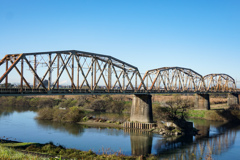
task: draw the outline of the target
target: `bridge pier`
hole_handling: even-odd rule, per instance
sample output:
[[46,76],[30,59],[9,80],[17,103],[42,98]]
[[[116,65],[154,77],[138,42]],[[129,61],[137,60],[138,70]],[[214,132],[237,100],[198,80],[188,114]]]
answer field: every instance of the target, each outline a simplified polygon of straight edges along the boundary
[[152,107],[152,97],[151,95],[141,94],[139,95],[133,95],[132,105],[131,108],[131,112],[130,121],[136,122],[147,123],[151,123],[153,122]]
[[194,107],[198,109],[209,110],[210,110],[210,103],[209,94],[196,94],[195,97],[195,103]]
[[228,96],[227,105],[229,106],[239,104],[239,94],[233,93],[229,93]]

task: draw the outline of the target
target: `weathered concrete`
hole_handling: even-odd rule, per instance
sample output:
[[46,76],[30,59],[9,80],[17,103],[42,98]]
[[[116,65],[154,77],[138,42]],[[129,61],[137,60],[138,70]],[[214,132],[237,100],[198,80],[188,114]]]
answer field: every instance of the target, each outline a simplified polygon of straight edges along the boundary
[[133,95],[133,97],[131,111],[130,121],[133,122],[150,123],[154,122],[153,121],[152,108],[152,102],[151,95]]
[[209,94],[196,94],[195,97],[195,105],[194,107],[198,109],[210,110],[210,103]]
[[228,96],[228,101],[227,102],[228,106],[239,104],[239,94],[231,93],[229,93]]

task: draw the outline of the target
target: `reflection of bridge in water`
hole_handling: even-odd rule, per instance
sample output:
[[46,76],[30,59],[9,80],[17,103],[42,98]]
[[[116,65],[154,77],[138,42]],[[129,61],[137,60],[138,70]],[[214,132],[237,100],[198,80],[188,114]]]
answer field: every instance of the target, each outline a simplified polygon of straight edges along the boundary
[[[219,155],[224,152],[228,150],[234,143],[236,136],[236,132],[234,131],[227,131],[226,133],[216,136],[202,139],[198,139],[198,140],[186,143],[181,141],[177,141],[173,143],[169,142],[167,142],[167,146],[168,150],[164,149],[158,151],[158,155],[163,158],[178,159],[182,159],[184,156],[184,159],[203,159],[208,155]],[[180,150],[177,148],[181,146]]]
[[201,125],[195,125],[196,129],[200,129],[199,135],[195,136],[195,140],[192,136],[184,136],[179,138],[173,139],[167,139],[159,140],[159,143],[154,147],[157,149],[157,153],[161,158],[178,159],[202,159],[206,158],[207,155],[219,155],[224,152],[226,151],[234,144],[236,136],[237,130],[234,128],[238,126],[233,125],[230,127],[225,127],[229,125],[230,124],[219,126],[217,127],[217,131],[219,131],[219,133],[211,135],[210,134],[210,124],[205,124]]
[[[208,155],[219,155],[227,150],[234,144],[236,136],[237,130],[233,126],[229,128],[225,126],[229,125],[220,125],[222,126],[217,125],[217,129],[221,132],[210,136],[210,125],[206,125],[194,125],[199,129],[201,129],[198,135],[194,137],[189,135],[178,137],[170,137],[159,139],[157,143],[154,147],[157,152],[157,156],[161,159],[161,158],[166,159],[164,158],[171,159],[204,159]],[[152,133],[146,132],[140,131],[142,130],[137,130],[125,129],[124,132],[130,133],[131,145],[132,155],[148,155],[152,153],[152,143],[153,137]]]
[[[110,56],[74,50],[61,51],[15,54],[9,54],[0,60],[0,96],[44,95],[64,95],[95,94],[134,94],[130,120],[145,123],[152,123],[152,111],[151,94],[178,93],[196,93],[195,108],[210,109],[209,93],[229,93],[228,102],[229,105],[239,103],[238,92],[235,81],[232,77],[226,74],[211,74],[204,76],[188,68],[174,67],[166,67],[150,70],[142,77],[137,67]],[[70,82],[70,87],[61,85],[67,81]],[[19,83],[18,85],[12,86],[9,82],[12,81]]]
[[131,145],[131,149],[132,155],[140,156],[141,155],[146,155],[151,154],[152,150],[152,146],[153,136],[151,132],[143,131],[140,130],[124,129],[124,132],[126,132],[130,134]]

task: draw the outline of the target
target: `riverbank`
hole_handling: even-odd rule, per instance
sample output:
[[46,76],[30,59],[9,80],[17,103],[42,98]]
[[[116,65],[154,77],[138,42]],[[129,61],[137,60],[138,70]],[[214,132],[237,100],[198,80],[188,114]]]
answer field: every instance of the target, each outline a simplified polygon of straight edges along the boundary
[[213,121],[217,121],[234,122],[239,122],[240,120],[240,111],[238,110],[223,109],[219,108],[221,109],[204,110],[200,110],[194,109],[187,110],[186,114],[188,118],[193,118],[209,120]]
[[157,159],[156,157],[152,155],[147,156],[126,156],[121,153],[121,151],[113,153],[108,149],[101,154],[97,154],[90,150],[86,152],[87,151],[83,151],[75,149],[68,149],[62,146],[61,145],[57,146],[52,143],[43,144],[37,143],[26,143],[20,142],[1,139],[0,140],[0,159],[7,160],[12,159],[16,160],[17,159],[35,159],[33,160],[46,159],[56,160],[65,159],[113,159],[134,160],[145,160],[143,159],[149,160],[153,160]]
[[[199,134],[195,137],[187,135],[179,137],[163,137],[154,133],[134,130],[109,128],[103,127],[90,127],[72,123],[63,123],[47,121],[39,121],[34,119],[36,112],[15,112],[10,115],[5,115],[1,117],[1,123],[0,127],[1,133],[0,137],[6,136],[9,139],[24,142],[37,142],[43,144],[51,141],[56,145],[60,144],[66,148],[75,148],[84,151],[89,151],[90,149],[97,154],[101,154],[103,145],[105,149],[110,148],[115,151],[120,151],[126,155],[134,155],[138,158],[140,154],[148,155],[152,154],[156,155],[158,159],[174,159],[174,156],[181,158],[181,153],[185,153],[195,147],[209,141],[210,146],[219,147],[219,143],[214,144],[220,140],[220,144],[224,143],[231,148],[239,149],[237,145],[232,144],[238,144],[240,134],[240,130],[230,125],[233,123],[228,123],[212,121],[207,121],[199,119],[197,120],[190,120],[198,130],[200,130]],[[229,157],[236,157],[234,159],[240,155],[234,156],[231,154],[232,149],[226,154],[226,150],[222,151]],[[190,151],[189,155],[189,159],[193,158],[200,155],[194,155],[193,157]],[[198,153],[199,150],[193,150],[194,153]],[[229,140],[226,144],[226,139],[221,138],[225,137]],[[217,160],[219,156],[215,155],[214,156]],[[203,159],[205,159],[206,155],[202,155]],[[178,144],[175,149],[175,144]],[[204,153],[209,153],[206,150]],[[186,149],[186,143],[188,147]],[[166,152],[167,149],[170,152]],[[212,149],[208,150],[212,151]]]

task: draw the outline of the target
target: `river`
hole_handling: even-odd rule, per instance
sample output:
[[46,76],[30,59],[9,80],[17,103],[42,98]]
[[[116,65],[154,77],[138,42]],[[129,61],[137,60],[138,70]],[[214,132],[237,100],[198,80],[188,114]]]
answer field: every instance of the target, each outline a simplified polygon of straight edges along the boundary
[[229,123],[217,122],[202,120],[196,120],[190,119],[194,124],[195,127],[200,130],[198,136],[184,136],[179,138],[175,137],[164,138],[163,136],[153,133],[122,129],[105,128],[97,127],[90,127],[78,124],[60,123],[33,119],[37,116],[36,112],[31,111],[17,112],[16,111],[9,113],[5,112],[0,115],[0,138],[2,138],[25,142],[32,142],[45,143],[52,142],[56,145],[61,145],[70,148],[74,148],[86,151],[91,150],[97,153],[101,154],[102,152],[109,153],[121,152],[122,154],[131,155],[152,154],[156,155],[161,159],[182,159],[183,156],[186,159],[205,159],[209,154],[215,159],[239,159],[240,155],[239,148],[240,150],[240,127]]

